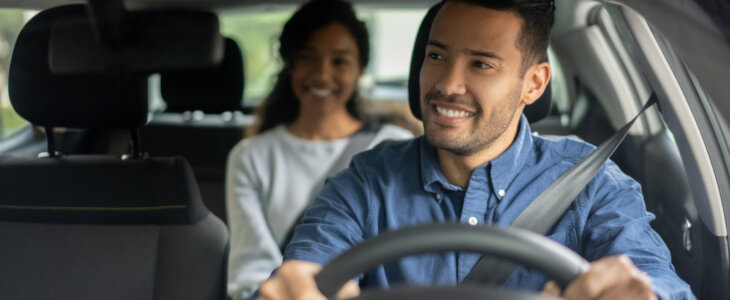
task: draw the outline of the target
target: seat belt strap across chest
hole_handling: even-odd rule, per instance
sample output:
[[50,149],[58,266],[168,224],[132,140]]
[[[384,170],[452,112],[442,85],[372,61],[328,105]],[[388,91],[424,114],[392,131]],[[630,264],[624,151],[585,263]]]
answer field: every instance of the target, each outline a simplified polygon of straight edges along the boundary
[[[532,201],[510,226],[528,230],[545,235],[559,219],[577,196],[593,178],[618,147],[627,135],[634,122],[651,106],[657,102],[656,96],[653,92],[650,98],[634,118],[563,174]],[[462,282],[489,284],[500,286],[506,281],[518,265],[499,258],[483,256],[471,270]]]

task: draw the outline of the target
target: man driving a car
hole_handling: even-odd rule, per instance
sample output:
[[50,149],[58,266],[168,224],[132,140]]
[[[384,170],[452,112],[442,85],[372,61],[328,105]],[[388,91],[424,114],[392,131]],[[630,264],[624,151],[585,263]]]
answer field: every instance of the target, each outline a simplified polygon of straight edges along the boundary
[[[298,226],[285,254],[285,261],[272,277],[261,285],[260,299],[323,299],[312,277],[335,256],[368,238],[390,230],[426,223],[457,222],[473,225],[492,225],[509,226],[535,198],[562,174],[592,150],[593,146],[571,139],[550,140],[532,135],[522,110],[542,96],[551,75],[550,65],[545,60],[555,10],[553,1],[517,0],[447,0],[439,10],[432,24],[419,79],[420,109],[425,135],[410,141],[385,145],[354,157],[350,167],[329,180]],[[532,290],[571,299],[694,299],[689,286],[675,274],[667,247],[648,223],[654,218],[645,208],[639,184],[621,171],[613,162],[607,162],[545,236],[566,246],[592,262],[588,271],[562,289],[534,270],[519,266],[508,278],[502,287]],[[453,285],[461,283],[480,258],[478,253],[450,252],[413,256],[369,270],[358,282],[350,281],[338,294],[344,297],[356,296],[361,286],[387,287],[394,283]]]

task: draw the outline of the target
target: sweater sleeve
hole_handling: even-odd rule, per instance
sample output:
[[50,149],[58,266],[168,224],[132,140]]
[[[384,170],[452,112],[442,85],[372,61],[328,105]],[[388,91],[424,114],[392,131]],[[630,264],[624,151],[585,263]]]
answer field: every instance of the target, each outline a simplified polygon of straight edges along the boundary
[[269,277],[272,271],[282,263],[282,256],[278,245],[269,227],[262,203],[262,186],[254,163],[255,159],[254,154],[246,149],[244,140],[231,151],[228,158],[226,174],[226,207],[230,233],[230,248],[228,270],[228,295],[235,300],[249,298],[262,282]]
[[302,219],[302,223],[295,228],[293,237],[285,252],[285,259],[301,260],[308,261],[323,265],[340,253],[359,243],[363,240],[367,226],[371,221],[370,215],[374,209],[371,204],[367,184],[355,162],[350,167],[329,179],[320,193],[316,198],[311,208],[307,210]]

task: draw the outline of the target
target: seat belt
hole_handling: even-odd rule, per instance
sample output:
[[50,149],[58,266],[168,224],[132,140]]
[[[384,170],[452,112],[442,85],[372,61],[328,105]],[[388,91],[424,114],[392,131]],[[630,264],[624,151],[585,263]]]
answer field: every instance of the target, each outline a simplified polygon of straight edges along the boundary
[[[559,219],[577,196],[593,178],[625,138],[634,122],[651,106],[657,102],[656,94],[652,93],[649,99],[634,118],[563,174],[532,201],[510,226],[529,230],[539,234],[545,235]],[[483,256],[471,270],[462,282],[486,284],[501,286],[519,265],[499,258]]]
[[[362,127],[351,136],[347,146],[329,170],[325,178],[336,175],[340,171],[348,167],[351,161],[353,156],[367,149],[367,148],[374,140],[377,134],[382,127],[382,124],[369,123],[365,123]],[[280,248],[282,255],[286,247],[292,239],[295,227],[302,222],[301,221],[304,214],[311,204],[310,202],[296,219],[297,221],[289,230]]]

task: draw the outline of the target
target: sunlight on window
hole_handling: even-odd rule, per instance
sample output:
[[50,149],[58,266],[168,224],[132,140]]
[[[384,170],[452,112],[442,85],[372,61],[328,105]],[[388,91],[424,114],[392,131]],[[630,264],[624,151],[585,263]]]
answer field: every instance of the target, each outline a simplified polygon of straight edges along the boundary
[[19,116],[12,107],[9,98],[8,86],[7,82],[11,56],[15,41],[22,27],[36,12],[14,9],[0,9],[0,140],[1,140],[13,134],[25,126],[27,122]]

